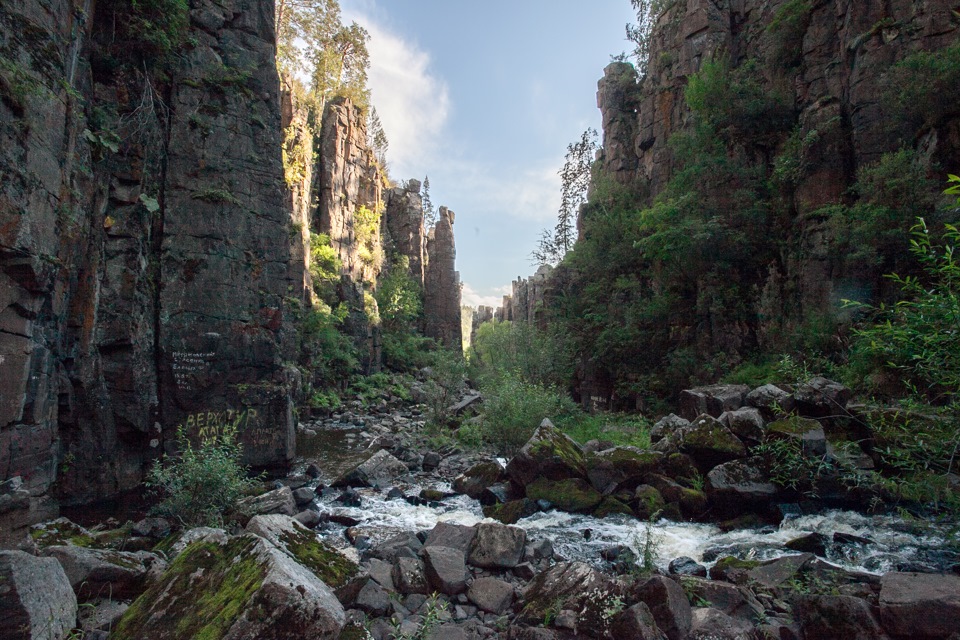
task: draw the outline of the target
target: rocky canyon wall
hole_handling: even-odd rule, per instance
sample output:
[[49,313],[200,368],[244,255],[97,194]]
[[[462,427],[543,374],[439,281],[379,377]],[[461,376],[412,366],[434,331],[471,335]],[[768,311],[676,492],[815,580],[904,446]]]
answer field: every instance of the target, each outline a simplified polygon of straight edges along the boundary
[[0,496],[0,529],[5,531],[46,516],[61,502],[76,503],[112,496],[139,483],[150,462],[172,447],[179,427],[197,439],[235,425],[249,465],[284,467],[293,457],[293,331],[286,312],[287,296],[303,288],[291,259],[291,210],[283,180],[279,87],[274,62],[273,8],[270,0],[194,0],[179,54],[160,61],[140,56],[117,42],[115,4],[43,0],[12,0],[0,6],[0,480],[10,479]]
[[427,254],[428,258],[424,279],[424,332],[426,336],[436,339],[440,344],[452,350],[462,349],[461,300],[461,285],[455,263],[456,255],[453,227],[455,214],[446,207],[441,206],[439,210],[439,219],[433,229],[429,232],[427,242]]

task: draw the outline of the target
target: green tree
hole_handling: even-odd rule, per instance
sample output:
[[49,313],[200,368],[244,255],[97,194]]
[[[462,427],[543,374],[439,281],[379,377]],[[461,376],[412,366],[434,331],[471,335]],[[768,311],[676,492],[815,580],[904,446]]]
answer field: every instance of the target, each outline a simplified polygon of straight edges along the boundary
[[424,227],[428,230],[434,226],[438,220],[438,216],[437,211],[434,207],[430,195],[430,185],[429,176],[425,176],[422,186],[422,207],[424,223]]
[[561,203],[556,224],[553,231],[544,230],[538,243],[531,255],[535,262],[542,264],[557,264],[573,246],[576,240],[576,221],[581,205],[587,202],[587,194],[590,183],[593,161],[597,148],[597,132],[589,127],[577,142],[568,145],[564,165],[558,173],[561,177]]
[[389,144],[385,131],[375,106],[371,108],[368,117],[367,128],[368,144],[373,150],[378,162],[382,167],[386,167],[386,154]]

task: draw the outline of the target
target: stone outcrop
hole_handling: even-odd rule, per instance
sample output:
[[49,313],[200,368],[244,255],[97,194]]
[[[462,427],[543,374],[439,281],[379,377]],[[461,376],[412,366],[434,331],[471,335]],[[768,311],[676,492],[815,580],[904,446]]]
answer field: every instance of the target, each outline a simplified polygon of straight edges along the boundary
[[512,283],[512,295],[504,297],[502,306],[496,313],[496,319],[500,321],[514,321],[532,323],[542,323],[540,311],[543,305],[548,281],[553,269],[550,265],[541,265],[533,276],[526,278],[519,278]]
[[409,275],[422,287],[425,280],[427,237],[424,227],[424,218],[422,198],[420,193],[421,183],[415,179],[407,180],[406,186],[392,189],[388,192],[385,216],[386,222],[386,245],[391,254],[407,257],[409,267]]
[[440,217],[434,228],[430,230],[427,243],[427,252],[430,258],[425,271],[424,311],[424,331],[427,336],[435,339],[443,345],[452,349],[460,349],[462,344],[461,325],[461,287],[459,277],[455,264],[456,253],[453,229],[455,214],[445,207],[440,207],[439,212]]
[[43,4],[14,0],[0,8],[3,61],[0,88],[0,479],[20,476],[32,504],[1,515],[0,530],[42,517],[55,480],[60,498],[73,502],[106,497],[139,483],[145,466],[171,445],[178,426],[197,438],[235,425],[249,465],[284,466],[293,456],[291,381],[283,362],[289,361],[292,335],[284,301],[291,286],[290,211],[283,184],[278,77],[275,70],[273,12],[265,2],[194,2],[184,40],[191,43],[156,76],[145,75],[134,51],[116,56],[111,5],[99,3],[91,16],[60,0]]

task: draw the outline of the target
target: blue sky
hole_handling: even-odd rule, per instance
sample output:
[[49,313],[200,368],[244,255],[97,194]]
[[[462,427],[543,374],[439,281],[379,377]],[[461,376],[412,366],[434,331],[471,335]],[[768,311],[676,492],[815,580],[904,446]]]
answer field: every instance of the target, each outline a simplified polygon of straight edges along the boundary
[[600,128],[600,114],[596,107],[596,84],[611,56],[630,47],[624,36],[624,25],[634,17],[629,0],[491,0],[481,3],[456,0],[340,0],[345,23],[354,19],[371,32],[371,95],[389,140],[388,165],[394,180],[430,177],[433,205],[446,205],[456,213],[457,264],[464,287],[464,304],[498,304],[513,279],[534,272],[529,256],[543,228],[553,225],[559,204],[559,176],[567,145],[577,140],[587,127]]

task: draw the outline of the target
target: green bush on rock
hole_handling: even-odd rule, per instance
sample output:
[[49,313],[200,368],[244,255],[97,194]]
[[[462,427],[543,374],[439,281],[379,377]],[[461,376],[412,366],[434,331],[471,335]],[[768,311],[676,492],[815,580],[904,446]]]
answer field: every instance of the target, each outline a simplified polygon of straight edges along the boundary
[[257,484],[256,480],[248,477],[247,471],[240,462],[241,449],[235,438],[236,434],[232,429],[224,429],[220,435],[212,436],[195,445],[182,428],[177,431],[177,442],[180,453],[174,457],[168,456],[154,464],[147,477],[146,484],[162,497],[162,501],[153,509],[155,513],[178,520],[185,526],[216,526],[222,524],[224,514],[232,508],[243,495]]

